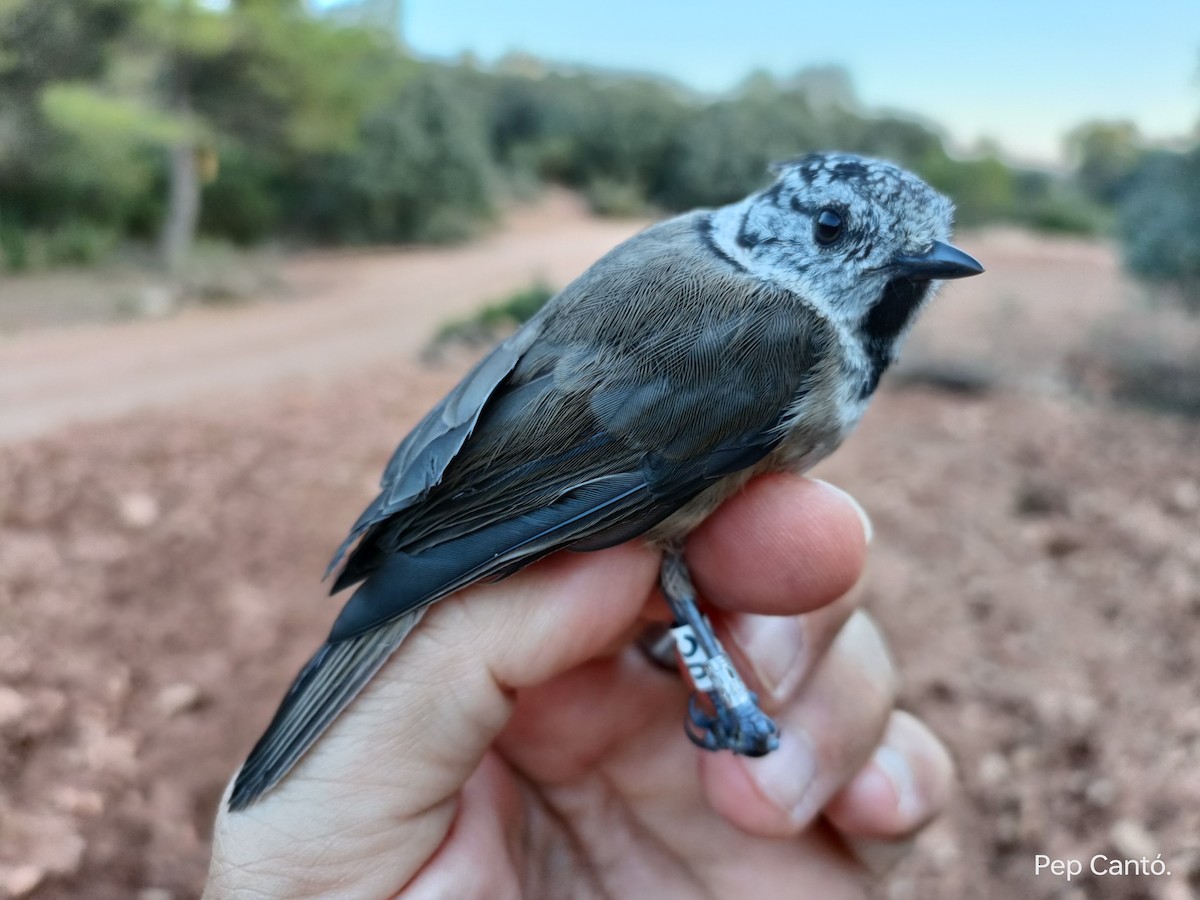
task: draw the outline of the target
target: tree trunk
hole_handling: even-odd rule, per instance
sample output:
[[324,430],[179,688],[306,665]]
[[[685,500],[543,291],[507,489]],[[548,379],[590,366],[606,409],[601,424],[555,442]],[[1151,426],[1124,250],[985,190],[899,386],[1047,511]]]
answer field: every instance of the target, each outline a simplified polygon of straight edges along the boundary
[[177,275],[190,252],[194,241],[199,218],[201,198],[201,184],[197,164],[197,150],[195,138],[189,134],[171,147],[169,151],[169,188],[168,203],[160,237],[159,251],[161,264],[170,275]]

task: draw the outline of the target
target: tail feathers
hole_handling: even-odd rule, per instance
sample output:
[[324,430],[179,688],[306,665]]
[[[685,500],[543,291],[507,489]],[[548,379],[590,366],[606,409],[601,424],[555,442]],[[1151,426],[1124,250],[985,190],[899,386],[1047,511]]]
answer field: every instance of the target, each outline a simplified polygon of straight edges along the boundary
[[368,632],[334,643],[325,643],[297,676],[266,731],[256,744],[237,776],[229,801],[230,811],[244,810],[277,784],[301,758],[335,718],[353,699],[404,640],[425,613],[421,607]]

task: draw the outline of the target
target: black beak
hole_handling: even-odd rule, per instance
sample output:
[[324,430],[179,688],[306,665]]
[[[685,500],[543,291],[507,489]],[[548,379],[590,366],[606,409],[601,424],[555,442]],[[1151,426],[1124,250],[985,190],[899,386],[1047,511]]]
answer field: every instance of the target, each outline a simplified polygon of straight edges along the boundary
[[914,280],[944,280],[961,278],[976,275],[984,272],[984,267],[971,256],[951,245],[935,240],[927,251],[919,255],[908,255],[898,256],[893,259],[893,266],[902,275]]

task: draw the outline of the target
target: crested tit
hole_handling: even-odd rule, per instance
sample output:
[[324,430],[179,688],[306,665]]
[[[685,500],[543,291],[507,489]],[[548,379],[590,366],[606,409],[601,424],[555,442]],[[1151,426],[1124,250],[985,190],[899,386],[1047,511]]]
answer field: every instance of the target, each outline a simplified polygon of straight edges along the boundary
[[838,154],[814,154],[777,165],[773,185],[722,209],[693,211],[654,225],[608,253],[481,361],[402,441],[384,472],[381,492],[355,524],[329,569],[346,559],[332,590],[358,585],[324,644],[300,673],[237,778],[229,806],[243,809],[282,778],[408,635],[428,605],[473,582],[503,577],[559,549],[594,550],[639,537],[664,547],[663,588],[677,619],[679,645],[697,688],[710,697],[711,713],[692,699],[687,732],[701,746],[759,756],[776,746],[776,728],[741,682],[696,604],[680,552],[683,537],[751,476],[773,470],[803,471],[834,450],[858,421],[911,323],[940,280],[978,274],[983,267],[949,243],[953,205],[913,175],[885,162]]

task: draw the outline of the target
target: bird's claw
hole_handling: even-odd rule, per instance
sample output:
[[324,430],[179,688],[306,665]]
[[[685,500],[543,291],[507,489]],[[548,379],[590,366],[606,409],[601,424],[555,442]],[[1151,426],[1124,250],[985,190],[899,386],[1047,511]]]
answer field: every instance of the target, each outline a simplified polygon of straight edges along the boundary
[[694,691],[689,697],[687,718],[685,722],[685,732],[694,745],[706,750],[713,751],[721,749],[715,735],[717,720],[703,711],[698,701],[699,693]]
[[758,707],[756,695],[751,694],[749,702],[732,708],[718,702],[713,703],[716,714],[711,716],[700,707],[698,691],[690,696],[685,730],[690,740],[697,746],[710,751],[726,749],[740,755],[751,757],[761,757],[778,748],[779,730],[775,722]]

